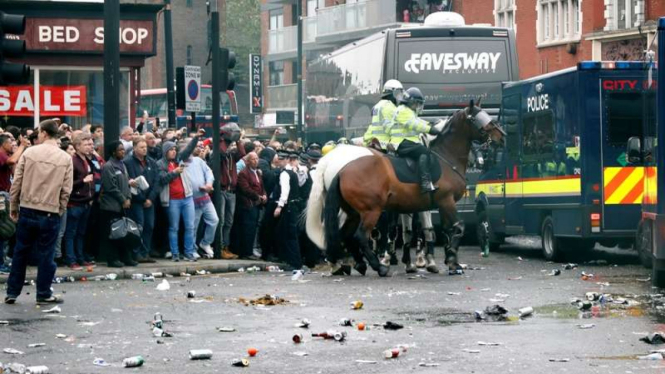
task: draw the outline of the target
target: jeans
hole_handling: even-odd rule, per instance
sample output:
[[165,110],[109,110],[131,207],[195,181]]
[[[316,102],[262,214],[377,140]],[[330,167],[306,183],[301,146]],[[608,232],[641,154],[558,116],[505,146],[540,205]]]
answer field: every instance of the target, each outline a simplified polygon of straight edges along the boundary
[[63,258],[62,247],[63,238],[64,236],[67,223],[67,210],[65,210],[65,211],[61,217],[60,229],[59,230],[55,245],[55,258]]
[[221,191],[221,215],[220,219],[222,227],[222,248],[230,246],[230,239],[231,229],[233,225],[236,201],[236,196],[234,192],[225,191]]
[[84,241],[89,217],[91,209],[91,205],[87,204],[82,206],[71,206],[67,209],[66,216],[66,221],[64,237],[66,254],[65,260],[68,265],[75,263],[81,264],[87,262],[91,262],[84,250]]
[[185,225],[184,242],[186,256],[194,256],[194,250],[195,232],[194,228],[195,210],[193,198],[191,196],[184,199],[170,200],[168,208],[169,224],[169,234],[168,234],[171,252],[173,256],[179,256],[178,239],[178,232],[180,223],[180,219],[182,216]]
[[213,202],[208,201],[205,205],[195,208],[195,214],[194,227],[195,233],[198,228],[202,216],[205,224],[205,230],[204,235],[200,243],[201,246],[208,246],[212,244],[215,238],[215,234],[219,223],[219,219],[216,212]]
[[19,297],[24,284],[28,262],[32,251],[37,251],[38,267],[38,273],[36,285],[37,291],[36,298],[48,298],[52,296],[51,286],[57,267],[54,261],[55,245],[60,228],[61,218],[57,213],[48,213],[21,207],[16,232],[16,244],[12,264],[12,268],[7,283],[7,295],[11,297]]
[[153,205],[149,208],[144,208],[143,203],[132,203],[129,213],[129,217],[137,223],[142,226],[142,244],[135,248],[133,250],[135,256],[144,258],[148,257],[152,247],[152,239],[155,222],[155,206]]

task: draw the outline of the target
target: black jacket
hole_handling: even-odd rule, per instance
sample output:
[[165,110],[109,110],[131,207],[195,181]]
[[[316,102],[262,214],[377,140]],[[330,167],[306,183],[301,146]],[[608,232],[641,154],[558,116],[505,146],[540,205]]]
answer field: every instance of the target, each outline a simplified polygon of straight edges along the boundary
[[132,204],[136,203],[143,204],[148,199],[155,203],[160,191],[159,174],[159,169],[155,160],[150,157],[146,157],[145,168],[134,154],[130,156],[125,158],[123,161],[127,168],[129,179],[134,179],[140,176],[144,177],[149,185],[148,189],[144,191],[139,189],[139,193],[136,195],[132,195]]

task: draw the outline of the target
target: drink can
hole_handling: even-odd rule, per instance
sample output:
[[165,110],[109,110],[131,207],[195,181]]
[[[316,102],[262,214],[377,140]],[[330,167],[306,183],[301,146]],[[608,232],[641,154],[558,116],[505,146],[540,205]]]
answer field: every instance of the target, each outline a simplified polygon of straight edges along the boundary
[[144,362],[144,360],[142,356],[133,356],[135,357],[130,357],[123,360],[123,365],[125,368],[142,366]]
[[71,283],[75,282],[75,278],[72,276],[66,278],[68,282],[72,282]]
[[518,310],[520,318],[521,317],[525,317],[531,315],[534,311],[533,307],[525,307]]
[[362,309],[363,305],[364,305],[362,301],[358,300],[356,301],[351,303],[351,306],[353,310],[357,310]]
[[302,334],[295,334],[292,339],[295,344],[298,344],[302,343],[304,339]]
[[397,358],[399,355],[400,354],[400,350],[398,348],[395,348],[391,349],[384,351],[384,357],[387,359]]
[[352,322],[351,320],[347,318],[344,318],[340,320],[339,323],[340,326],[352,326]]
[[164,275],[162,272],[155,272],[150,274],[152,275],[152,276],[156,278],[160,278],[165,276]]
[[339,342],[344,341],[347,335],[346,332],[336,332],[333,334],[332,335],[334,339],[335,340]]
[[135,280],[142,280],[144,277],[144,275],[142,274],[132,274],[132,279]]
[[35,366],[27,367],[26,372],[26,374],[48,374],[49,372],[49,368],[46,366],[40,365],[42,366]]
[[142,281],[145,282],[153,282],[155,281],[155,277],[151,275],[147,275],[143,277]]
[[152,332],[155,337],[162,337],[162,336],[164,332],[160,327],[154,327]]
[[190,350],[189,352],[189,356],[190,360],[198,360],[209,359],[212,357],[213,353],[212,351],[207,349],[202,349],[204,350]]
[[196,297],[196,292],[192,290],[193,291],[188,291],[187,293],[187,297],[188,299],[192,299]]
[[248,367],[249,365],[249,360],[242,358],[244,359],[235,359],[232,361],[232,365],[238,367]]

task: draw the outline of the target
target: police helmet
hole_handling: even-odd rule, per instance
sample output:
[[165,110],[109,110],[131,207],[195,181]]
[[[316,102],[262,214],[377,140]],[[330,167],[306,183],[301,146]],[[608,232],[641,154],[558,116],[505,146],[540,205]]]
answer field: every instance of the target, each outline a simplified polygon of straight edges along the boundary
[[407,89],[404,96],[403,102],[412,109],[418,114],[422,112],[424,105],[425,100],[424,97],[419,89],[415,87],[410,87],[412,88]]
[[398,80],[390,79],[384,84],[382,93],[382,97],[390,99],[393,98],[396,102],[400,102],[402,98],[404,91],[402,84]]
[[346,137],[341,137],[337,142],[338,146],[340,144],[348,144],[346,145],[350,144],[350,143]]
[[323,157],[324,156],[335,148],[335,144],[326,144],[322,149],[321,153],[322,153]]

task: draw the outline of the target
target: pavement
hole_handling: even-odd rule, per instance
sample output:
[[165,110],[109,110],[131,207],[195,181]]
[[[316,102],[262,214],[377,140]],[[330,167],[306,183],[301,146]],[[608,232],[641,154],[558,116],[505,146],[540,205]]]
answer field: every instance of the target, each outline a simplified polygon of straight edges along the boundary
[[[638,340],[649,332],[664,330],[663,298],[649,285],[649,271],[641,267],[635,252],[603,248],[573,259],[579,263],[579,268],[565,271],[562,265],[543,261],[534,240],[515,241],[487,258],[480,257],[478,247],[462,247],[459,259],[470,267],[462,277],[420,272],[416,275],[405,274],[402,266],[392,266],[390,278],[379,278],[373,271],[364,276],[329,277],[323,267],[294,281],[290,273],[268,272],[231,272],[198,276],[165,278],[170,289],[161,291],[156,288],[162,279],[151,282],[125,280],[53,284],[55,291],[66,298],[59,314],[47,314],[34,303],[34,286],[26,286],[16,305],[0,305],[0,336],[1,348],[15,348],[24,354],[0,353],[0,362],[48,366],[51,373],[120,373],[123,359],[141,354],[146,363],[140,368],[131,370],[147,373],[222,373],[240,371],[251,373],[487,373],[655,373],[665,371],[665,360],[646,361],[637,358],[663,346],[653,346]],[[598,292],[629,300],[631,305],[595,303],[590,312],[580,312],[570,298],[584,298],[587,292]],[[506,321],[477,321],[474,312],[499,303],[508,310]],[[153,337],[150,324],[155,312],[163,315],[164,327],[173,337]],[[284,305],[253,306],[250,301],[267,295],[285,299]],[[342,343],[311,336],[331,329],[348,334]],[[188,351],[195,349],[209,349],[214,353],[210,360],[189,360]],[[400,346],[407,349],[396,358],[384,359],[384,351]],[[234,359],[249,358],[250,367],[243,369],[231,366]],[[518,309],[530,306],[535,309],[533,315],[519,319]],[[381,326],[389,320],[405,328],[394,331]],[[312,322],[308,330],[294,326],[305,317]],[[352,319],[354,327],[339,326],[342,318]],[[297,345],[291,339],[296,334],[302,334],[305,342]],[[93,364],[96,358],[103,358],[110,366],[104,367]],[[351,304],[361,299],[364,308],[352,311]],[[249,348],[259,350],[255,357],[247,357]],[[361,331],[356,328],[360,321],[370,328]],[[217,327],[231,327],[235,331],[219,332]],[[196,298],[187,298],[188,291],[196,291]],[[548,275],[555,269],[562,270],[559,276]],[[27,347],[35,342],[45,345],[33,348]],[[580,273],[595,275],[583,280]]]
[[[236,272],[242,268],[258,267],[265,272],[268,266],[283,266],[281,264],[239,259],[233,260],[207,259],[200,259],[196,262],[188,262],[184,261],[176,262],[164,259],[157,259],[156,263],[146,264],[140,264],[136,267],[110,268],[103,263],[98,264],[91,269],[73,270],[63,266],[59,267],[56,272],[56,278],[72,278],[78,281],[83,279],[88,280],[93,280],[93,278],[110,274],[116,274],[117,279],[132,279],[133,274],[138,274],[149,275],[153,273],[161,273],[167,275],[178,276],[183,273],[192,274],[203,271],[214,274],[232,272]],[[37,274],[37,268],[32,266],[27,269],[26,280],[36,280]],[[0,275],[0,284],[5,284],[9,275]]]

